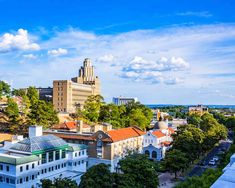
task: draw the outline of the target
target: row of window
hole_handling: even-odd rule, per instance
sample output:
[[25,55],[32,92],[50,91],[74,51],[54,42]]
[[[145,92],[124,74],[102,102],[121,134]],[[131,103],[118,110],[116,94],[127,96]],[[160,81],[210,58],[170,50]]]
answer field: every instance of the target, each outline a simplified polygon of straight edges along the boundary
[[4,182],[10,184],[15,184],[15,180],[14,179],[2,176],[0,176],[0,182]]
[[61,154],[61,158],[60,155],[60,150],[56,150],[54,155],[54,151],[48,152],[49,157],[48,158],[48,162],[47,159],[47,153],[43,153],[42,156],[42,164],[49,162],[53,162],[52,161],[61,159],[66,158],[66,151],[64,150],[62,150]]
[[42,169],[39,173],[38,171],[38,175],[47,173],[52,172],[55,170],[59,170],[61,168],[65,168],[67,166],[66,163],[61,163],[63,164],[57,164],[59,165],[52,166],[48,168]]
[[[10,171],[10,167],[8,165],[6,166],[5,166],[6,168],[5,169],[7,172]],[[4,165],[0,165],[0,171],[3,171],[4,170],[4,166]]]
[[[23,166],[20,166],[20,172],[23,172]],[[24,166],[26,167],[26,171],[29,170],[29,165]],[[35,168],[35,164],[33,163],[31,167],[32,167],[33,170]]]

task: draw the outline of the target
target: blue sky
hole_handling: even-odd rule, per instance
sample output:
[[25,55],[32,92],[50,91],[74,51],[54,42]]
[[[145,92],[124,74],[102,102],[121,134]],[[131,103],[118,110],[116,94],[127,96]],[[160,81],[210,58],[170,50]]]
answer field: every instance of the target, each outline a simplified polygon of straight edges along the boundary
[[111,100],[112,96],[124,95],[138,97],[141,102],[148,103],[195,104],[199,103],[208,104],[234,104],[235,94],[235,8],[235,2],[231,0],[224,1],[220,0],[163,0],[129,1],[119,0],[114,1],[96,0],[91,1],[69,0],[44,0],[32,1],[0,0],[0,78],[10,83],[16,88],[32,85],[45,87],[52,85],[52,80],[59,79],[69,79],[77,74],[77,70],[81,65],[84,58],[90,57],[102,82],[102,93],[107,101]]

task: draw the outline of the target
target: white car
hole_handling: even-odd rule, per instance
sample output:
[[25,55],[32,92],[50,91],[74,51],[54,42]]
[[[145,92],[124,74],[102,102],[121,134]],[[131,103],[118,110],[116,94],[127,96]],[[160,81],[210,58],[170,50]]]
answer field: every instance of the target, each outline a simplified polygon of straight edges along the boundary
[[216,161],[215,163],[215,159],[214,161],[213,159],[209,161],[209,165],[215,165]]
[[215,157],[214,156],[212,160],[217,161],[220,159],[216,156]]

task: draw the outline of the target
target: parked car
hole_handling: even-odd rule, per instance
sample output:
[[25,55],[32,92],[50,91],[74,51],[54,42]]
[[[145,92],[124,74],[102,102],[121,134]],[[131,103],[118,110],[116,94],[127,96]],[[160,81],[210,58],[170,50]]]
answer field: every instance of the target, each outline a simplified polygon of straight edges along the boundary
[[219,157],[218,156],[214,156],[212,160],[217,161],[219,160]]
[[209,161],[209,165],[215,165],[216,163],[213,159]]

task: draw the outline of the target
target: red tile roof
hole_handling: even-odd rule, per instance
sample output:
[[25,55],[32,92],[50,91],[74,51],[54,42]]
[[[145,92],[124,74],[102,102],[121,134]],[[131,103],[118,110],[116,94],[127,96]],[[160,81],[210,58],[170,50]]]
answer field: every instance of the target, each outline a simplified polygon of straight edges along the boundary
[[52,126],[53,129],[64,129],[68,130],[75,129],[77,128],[76,123],[77,122],[63,122],[65,123],[57,124]]
[[87,141],[92,140],[94,139],[89,135],[85,136],[86,135],[82,135],[70,134],[61,133],[47,132],[42,133],[45,135],[51,134],[54,135],[63,139],[67,139],[82,140],[89,140]]
[[128,139],[133,137],[137,137],[145,134],[145,132],[141,130],[134,127],[130,127],[126,128],[123,128],[115,130],[111,130],[106,132],[112,140],[114,142],[116,142],[122,140]]
[[165,134],[158,130],[159,131],[155,131],[151,133],[156,136],[157,136],[157,138],[163,137],[166,136]]
[[168,129],[171,135],[172,134],[175,132],[173,128],[169,127]]

